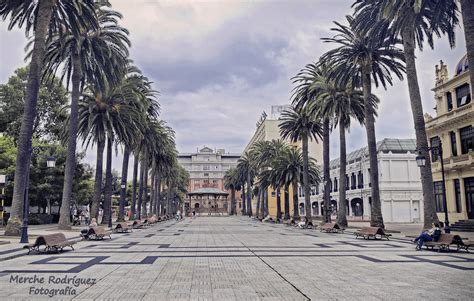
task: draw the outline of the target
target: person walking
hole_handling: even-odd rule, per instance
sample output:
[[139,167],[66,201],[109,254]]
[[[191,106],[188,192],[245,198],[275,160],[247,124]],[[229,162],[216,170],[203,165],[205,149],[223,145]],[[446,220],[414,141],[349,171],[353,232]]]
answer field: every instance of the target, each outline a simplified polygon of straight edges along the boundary
[[85,221],[85,225],[89,225],[89,222],[90,214],[88,210],[89,209],[85,209],[84,213],[83,211],[83,216]]

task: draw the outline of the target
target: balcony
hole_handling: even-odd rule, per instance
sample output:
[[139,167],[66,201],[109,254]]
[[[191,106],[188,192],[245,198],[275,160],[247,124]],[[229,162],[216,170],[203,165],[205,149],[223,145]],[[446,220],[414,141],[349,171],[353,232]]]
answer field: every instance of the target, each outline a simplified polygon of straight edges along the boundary
[[[443,158],[444,162],[444,168],[446,171],[451,170],[459,170],[466,167],[474,165],[474,151],[470,150],[467,154],[463,154],[458,156],[454,156],[447,158]],[[433,172],[441,172],[441,165],[440,160],[435,161],[437,162],[432,162],[432,168]]]

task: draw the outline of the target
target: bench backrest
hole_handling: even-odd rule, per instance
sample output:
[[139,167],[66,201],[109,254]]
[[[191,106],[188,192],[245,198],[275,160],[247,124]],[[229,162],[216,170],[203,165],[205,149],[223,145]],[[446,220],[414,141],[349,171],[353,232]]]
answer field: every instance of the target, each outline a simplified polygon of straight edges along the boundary
[[456,242],[462,241],[461,237],[459,235],[449,234],[441,234],[441,235],[438,241],[437,241],[438,243],[449,244],[458,243]]
[[104,227],[99,226],[97,227],[93,227],[90,229],[90,233],[91,232],[97,235],[102,235],[107,233],[107,232]]
[[128,223],[126,222],[121,222],[116,225],[116,229],[128,229],[129,227],[128,228]]
[[134,227],[136,225],[141,225],[142,223],[142,221],[140,220],[135,220],[133,223]]
[[362,233],[369,235],[385,235],[385,233],[383,229],[378,227],[364,227],[359,231]]
[[47,245],[52,246],[63,242],[66,241],[66,238],[64,234],[62,233],[55,233],[53,234],[43,235],[36,238],[35,245]]
[[341,227],[336,223],[325,223],[322,227],[326,229],[341,229]]

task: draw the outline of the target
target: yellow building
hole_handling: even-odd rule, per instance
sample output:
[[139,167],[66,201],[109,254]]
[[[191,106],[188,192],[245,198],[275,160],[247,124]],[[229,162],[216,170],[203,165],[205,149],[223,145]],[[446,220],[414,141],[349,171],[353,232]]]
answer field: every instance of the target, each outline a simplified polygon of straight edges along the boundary
[[[461,220],[474,219],[474,127],[474,107],[471,98],[472,92],[469,86],[470,74],[467,58],[465,55],[456,66],[454,76],[449,79],[447,67],[443,62],[436,66],[436,84],[433,90],[435,94],[436,106],[436,117],[432,117],[427,114],[425,116],[427,136],[431,147],[436,148],[441,142],[446,182],[446,194],[449,219],[451,223]],[[444,211],[441,166],[437,150],[431,150],[432,166],[435,194],[436,207],[440,220],[444,220]]]
[[[280,121],[278,119],[283,110],[289,107],[288,105],[271,107],[272,113],[268,118],[265,113],[259,122],[258,121],[256,131],[245,148],[244,153],[249,150],[254,143],[261,141],[270,141],[274,139],[281,139],[279,125]],[[316,159],[318,165],[322,165],[322,143],[318,143],[314,140],[309,142],[308,148],[310,157]],[[271,217],[276,217],[277,213],[277,198],[276,191],[272,188],[268,188],[268,210]],[[293,216],[293,188],[291,185],[288,190],[287,195],[289,197],[290,209],[290,216]],[[281,209],[284,213],[285,189],[281,187],[280,194]],[[304,204],[298,201],[300,209],[300,215],[303,215],[304,211]],[[252,208],[255,213],[257,201],[254,197],[252,200]],[[301,141],[295,145],[301,148]],[[317,188],[313,188],[314,191]]]

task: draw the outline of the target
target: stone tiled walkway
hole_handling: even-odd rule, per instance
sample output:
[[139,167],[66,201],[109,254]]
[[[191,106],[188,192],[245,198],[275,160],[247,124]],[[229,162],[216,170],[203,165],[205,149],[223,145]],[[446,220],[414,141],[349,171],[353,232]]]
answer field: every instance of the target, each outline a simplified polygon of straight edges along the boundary
[[[428,251],[416,252],[413,245],[402,240],[377,241],[356,240],[351,234],[328,234],[313,230],[301,230],[283,225],[263,224],[244,217],[200,217],[179,222],[172,221],[158,224],[148,229],[138,230],[128,234],[113,234],[112,240],[79,242],[75,251],[56,254],[22,256],[0,262],[0,291],[2,300],[17,299],[48,298],[47,293],[62,299],[88,300],[93,299],[156,300],[324,300],[343,299],[357,300],[416,299],[439,299],[466,300],[474,298],[474,255],[463,252],[440,253]],[[26,277],[36,277],[27,279],[35,283],[19,283]],[[7,247],[1,246],[0,252],[8,253]],[[45,283],[36,283],[42,278]]]

